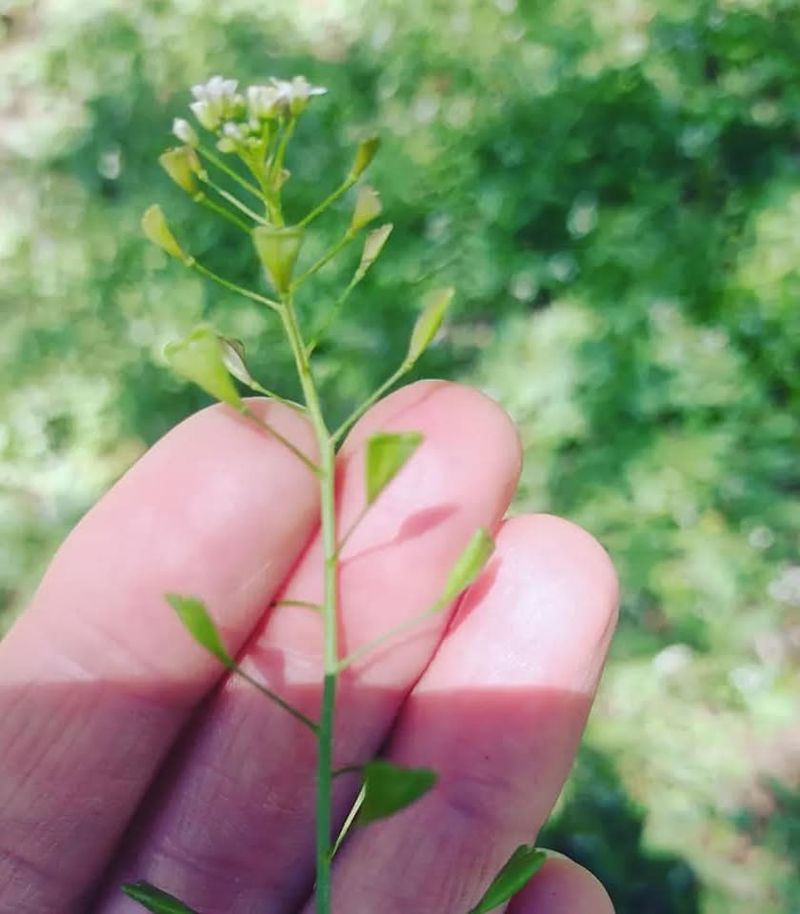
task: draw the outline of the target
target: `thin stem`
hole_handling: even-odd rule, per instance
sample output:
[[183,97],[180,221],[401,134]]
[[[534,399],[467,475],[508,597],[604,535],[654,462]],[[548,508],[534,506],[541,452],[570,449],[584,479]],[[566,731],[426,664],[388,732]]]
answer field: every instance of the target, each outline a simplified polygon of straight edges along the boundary
[[207,176],[201,179],[219,195],[228,202],[256,222],[260,224],[266,224],[266,220],[236,197],[218,185]]
[[348,244],[354,239],[355,233],[348,231],[342,238],[299,277],[294,282],[292,288],[294,290],[298,288],[328,263]]
[[234,666],[232,670],[237,675],[258,691],[269,698],[315,733],[319,734],[320,726],[299,710],[290,704],[279,695],[261,683],[238,666]]
[[351,525],[344,535],[339,541],[337,549],[337,557],[341,557],[343,551],[345,546],[354,532],[360,524],[372,506],[372,502],[367,502],[362,507]]
[[187,266],[226,289],[230,291],[265,305],[276,311],[280,311],[281,307],[279,303],[255,292],[232,282],[218,275],[193,258],[191,258],[186,261]]
[[247,190],[261,201],[262,197],[261,191],[253,184],[229,166],[218,156],[213,152],[204,146],[201,145],[196,148],[205,158],[242,187]]
[[344,182],[336,189],[315,208],[306,215],[298,224],[301,227],[308,225],[318,217],[351,188],[359,180],[355,177],[348,175]]
[[399,367],[385,382],[345,419],[332,435],[332,441],[337,445],[347,432],[363,415],[377,401],[400,379],[409,371],[412,365],[404,361]]
[[323,549],[324,553],[324,594],[322,611],[324,636],[324,671],[322,701],[318,739],[316,810],[316,905],[318,914],[329,914],[331,908],[332,772],[336,690],[339,672],[338,645],[338,604],[335,490],[335,449],[325,422],[302,335],[298,327],[291,292],[284,299],[281,314],[297,367],[299,377],[320,450],[320,493]]
[[194,196],[194,200],[206,208],[220,216],[250,236],[250,227],[235,215],[209,198],[208,196],[201,192]]
[[306,413],[306,409],[304,405],[278,394],[270,389],[266,388],[252,377],[247,384],[252,390],[278,402],[300,413]]
[[403,622],[357,648],[346,657],[339,660],[338,669],[340,673],[388,641],[412,631],[421,624],[441,611],[442,607],[439,603],[433,606]]
[[324,315],[314,335],[313,339],[307,346],[307,352],[310,356],[317,347],[328,330],[353,290],[360,280],[357,273],[340,296],[328,309]]
[[245,403],[242,409],[242,414],[266,431],[275,438],[292,453],[301,460],[314,475],[321,476],[321,468],[299,449],[289,440],[268,423],[263,420],[249,409]]
[[279,177],[284,165],[285,155],[288,144],[291,139],[294,132],[297,121],[296,117],[292,116],[287,124],[284,128],[270,169],[270,175],[273,187]]
[[323,607],[319,604],[313,602],[293,599],[279,599],[273,602],[273,607],[282,606],[299,607],[315,611],[316,612],[321,612]]

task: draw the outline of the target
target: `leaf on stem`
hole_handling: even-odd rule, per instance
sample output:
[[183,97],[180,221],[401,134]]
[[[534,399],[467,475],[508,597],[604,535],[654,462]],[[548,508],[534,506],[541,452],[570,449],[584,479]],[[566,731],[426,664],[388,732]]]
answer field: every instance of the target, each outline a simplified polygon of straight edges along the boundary
[[480,528],[474,534],[452,568],[446,582],[445,587],[434,608],[441,609],[458,597],[460,593],[472,584],[480,574],[494,551],[495,542],[485,529]]
[[200,325],[182,340],[171,342],[164,348],[164,357],[168,363],[179,376],[196,384],[213,397],[240,410],[243,406],[242,400],[232,380],[225,362],[223,344],[214,329],[208,325]]
[[382,211],[382,205],[377,191],[369,185],[364,184],[359,189],[349,231],[351,235],[355,233],[379,216]]
[[393,224],[387,223],[370,232],[366,237],[360,262],[353,278],[351,285],[354,285],[361,281],[381,253],[393,229]]
[[371,136],[362,141],[358,147],[353,165],[350,172],[349,178],[354,181],[358,179],[372,162],[380,146],[380,138],[377,136]]
[[196,914],[198,913],[173,896],[159,889],[145,881],[139,881],[135,883],[127,883],[121,886],[123,892],[154,914]]
[[375,760],[362,767],[364,798],[356,822],[361,826],[392,815],[409,806],[430,790],[437,781],[437,774],[430,769],[401,767],[385,760]]
[[416,362],[432,342],[441,325],[446,312],[453,298],[454,290],[448,287],[432,291],[426,298],[425,304],[413,328],[405,363],[409,367]]
[[407,462],[422,442],[423,436],[417,432],[404,432],[400,433],[380,433],[370,436],[366,443],[365,466],[366,498],[367,504],[371,505]]
[[506,902],[523,889],[548,858],[545,852],[537,849],[533,846],[521,845],[514,852],[495,878],[478,904],[470,910],[467,914],[487,914]]
[[302,229],[296,226],[280,227],[270,225],[256,227],[252,233],[255,248],[273,286],[281,294],[289,290],[298,256],[303,242],[304,234]]
[[181,247],[172,232],[161,208],[158,204],[152,204],[144,213],[141,220],[141,226],[145,235],[151,242],[171,256],[185,262],[192,260]]
[[187,597],[174,594],[165,594],[168,602],[176,612],[185,627],[199,645],[205,648],[225,665],[230,668],[235,668],[235,662],[225,648],[218,630],[205,605],[202,601],[194,597]]

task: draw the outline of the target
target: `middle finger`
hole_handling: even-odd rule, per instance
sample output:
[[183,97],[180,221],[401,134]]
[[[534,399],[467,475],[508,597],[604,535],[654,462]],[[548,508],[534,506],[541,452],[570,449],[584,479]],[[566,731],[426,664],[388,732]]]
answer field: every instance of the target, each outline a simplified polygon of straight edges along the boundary
[[[154,794],[150,812],[124,862],[124,878],[147,879],[210,914],[288,914],[300,905],[313,883],[315,739],[286,713],[233,678],[215,698]],[[373,431],[419,430],[425,443],[371,510],[344,552],[340,576],[341,654],[422,611],[437,598],[450,567],[477,526],[495,526],[507,508],[519,471],[519,447],[513,426],[498,406],[472,390],[435,381],[406,387],[377,406],[356,429],[342,452],[339,503],[342,530],[346,530],[363,505],[362,442]],[[393,649],[382,653],[380,664],[368,664],[342,679],[337,703],[336,766],[360,763],[371,757],[386,737],[400,703],[428,663],[448,618],[444,614]],[[318,716],[321,674],[322,628],[318,613],[303,607],[280,605],[273,611],[247,650],[243,665],[309,716]],[[318,536],[287,583],[285,598],[318,602],[322,591],[322,553]],[[111,889],[103,914],[132,914],[140,909]],[[352,782],[338,783],[335,818],[341,819],[356,788]]]

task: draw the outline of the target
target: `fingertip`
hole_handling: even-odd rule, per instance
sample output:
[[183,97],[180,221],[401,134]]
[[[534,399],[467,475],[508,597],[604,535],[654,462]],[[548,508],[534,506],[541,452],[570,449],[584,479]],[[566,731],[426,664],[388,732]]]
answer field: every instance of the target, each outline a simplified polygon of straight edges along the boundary
[[614,914],[614,907],[608,894],[598,879],[586,869],[568,858],[560,856],[551,856],[525,889],[515,898],[508,910],[508,914]]

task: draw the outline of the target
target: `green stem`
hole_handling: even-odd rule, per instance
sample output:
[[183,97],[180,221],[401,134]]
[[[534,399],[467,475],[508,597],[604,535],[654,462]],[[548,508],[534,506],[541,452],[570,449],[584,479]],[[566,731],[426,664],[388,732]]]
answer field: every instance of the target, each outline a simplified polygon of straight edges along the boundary
[[342,438],[373,404],[379,400],[393,385],[409,371],[412,366],[404,361],[397,370],[371,395],[345,419],[332,435],[333,444],[338,444]]
[[354,185],[358,179],[356,177],[348,176],[343,183],[315,208],[304,217],[298,224],[301,228],[309,224],[319,216],[350,189]]
[[298,448],[288,439],[280,433],[272,426],[263,420],[249,409],[246,404],[241,407],[242,414],[266,431],[277,440],[299,459],[313,474],[319,477],[321,474],[321,468],[311,460]]
[[266,224],[265,219],[233,195],[218,185],[207,176],[202,180],[220,196],[240,211],[259,224]]
[[320,504],[324,561],[324,593],[322,609],[324,637],[323,662],[323,692],[318,738],[316,813],[316,907],[318,914],[330,914],[331,906],[332,818],[333,747],[336,691],[339,672],[338,643],[338,593],[337,578],[338,564],[336,534],[335,483],[335,447],[325,422],[302,335],[298,327],[291,292],[284,298],[281,314],[296,364],[301,385],[320,451]]
[[320,730],[319,725],[285,700],[279,695],[261,683],[238,666],[233,666],[232,671],[251,686],[274,702],[280,707],[318,735]]
[[326,265],[348,244],[354,239],[355,233],[348,231],[342,238],[299,277],[293,283],[293,290],[297,289],[311,277]]
[[382,634],[360,646],[338,663],[338,669],[340,673],[368,654],[389,641],[415,630],[421,624],[440,612],[443,607],[438,603],[433,606],[403,622],[391,628]]
[[212,200],[205,194],[201,192],[195,195],[193,199],[206,208],[225,219],[250,236],[250,227],[235,215],[223,207]]
[[206,147],[201,145],[196,148],[205,158],[242,187],[247,190],[261,201],[262,195],[258,188],[225,163],[222,159]]
[[267,306],[276,311],[280,311],[281,307],[279,303],[239,285],[227,280],[215,273],[193,258],[190,258],[185,262],[188,267],[192,269],[226,289],[240,295]]

